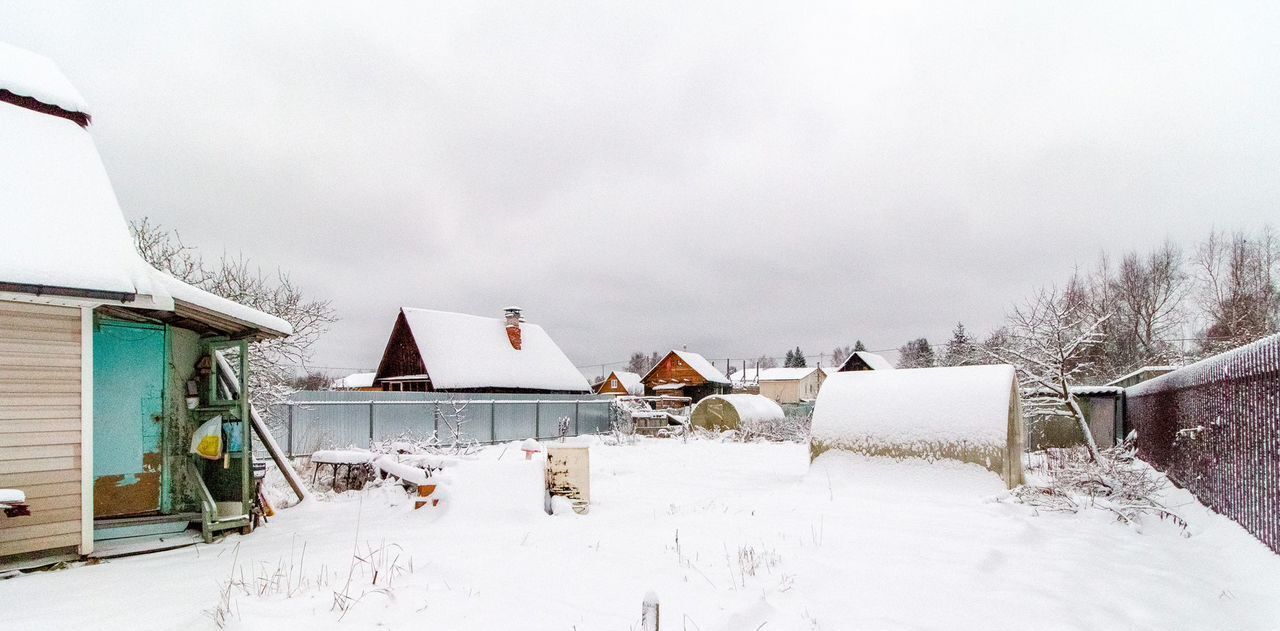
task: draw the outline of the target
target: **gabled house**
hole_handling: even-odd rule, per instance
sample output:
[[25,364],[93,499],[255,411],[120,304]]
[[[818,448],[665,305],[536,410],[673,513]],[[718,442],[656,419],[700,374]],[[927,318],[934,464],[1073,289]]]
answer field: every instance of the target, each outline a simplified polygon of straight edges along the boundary
[[[780,404],[814,400],[817,396],[820,388],[826,377],[826,372],[817,367],[789,368],[778,368],[760,369],[755,377],[759,390],[759,394]],[[754,373],[754,368],[748,370]]]
[[895,368],[888,360],[877,354],[865,351],[855,351],[847,358],[836,372],[864,371],[869,370],[891,370]]
[[701,355],[692,352],[672,350],[641,378],[646,394],[688,397],[696,402],[707,396],[728,393],[731,389],[731,381],[718,369]]
[[[24,492],[30,515],[0,519],[0,567],[12,567],[93,554],[124,546],[136,551],[156,544],[158,537],[190,541],[183,532],[198,522],[207,540],[216,530],[251,528],[250,511],[253,500],[246,351],[248,342],[292,334],[287,322],[195,288],[149,266],[137,254],[109,180],[87,129],[91,117],[83,99],[49,59],[0,43],[0,220],[4,242],[0,250],[0,437],[0,487]],[[218,417],[226,448],[216,462],[201,460],[187,452],[195,428]]]
[[644,386],[638,373],[623,371],[611,371],[594,389],[597,394],[629,395],[640,396],[644,395]]
[[374,379],[376,385],[387,391],[576,394],[591,392],[590,384],[541,326],[525,322],[518,307],[506,307],[503,319],[448,312],[404,307],[398,314]]

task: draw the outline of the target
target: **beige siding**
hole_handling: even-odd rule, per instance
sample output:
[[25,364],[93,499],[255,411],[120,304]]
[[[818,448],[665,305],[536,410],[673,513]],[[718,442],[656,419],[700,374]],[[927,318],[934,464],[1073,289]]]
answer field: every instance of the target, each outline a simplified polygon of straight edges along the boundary
[[0,519],[0,557],[79,545],[81,536],[81,332],[80,309],[74,308],[0,301],[0,487],[21,489],[27,494],[32,516]]

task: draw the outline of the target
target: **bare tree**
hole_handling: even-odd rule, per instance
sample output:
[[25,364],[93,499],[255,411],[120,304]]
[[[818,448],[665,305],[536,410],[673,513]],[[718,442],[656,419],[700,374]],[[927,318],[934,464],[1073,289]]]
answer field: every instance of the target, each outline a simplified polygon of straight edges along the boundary
[[1207,353],[1218,352],[1244,344],[1275,331],[1280,320],[1280,290],[1276,283],[1280,270],[1280,243],[1274,231],[1268,226],[1252,237],[1241,232],[1229,235],[1215,231],[1197,249],[1193,262],[1198,286],[1197,304],[1207,325],[1202,335],[1201,351]]
[[199,288],[283,319],[293,327],[293,335],[285,338],[260,341],[249,344],[249,383],[252,403],[261,411],[268,412],[271,405],[280,402],[296,389],[291,383],[295,367],[304,366],[310,357],[310,348],[336,319],[330,301],[308,299],[283,271],[268,275],[241,256],[234,258],[223,255],[216,264],[209,264],[194,248],[183,243],[177,231],[169,231],[145,218],[129,224],[135,244],[142,257],[153,266]]
[[1084,414],[1070,387],[1092,371],[1092,362],[1088,357],[1089,351],[1102,343],[1106,337],[1100,329],[1110,315],[1096,317],[1087,310],[1084,302],[1069,288],[1061,292],[1055,289],[1041,289],[1023,305],[1015,307],[1009,318],[1009,329],[1006,339],[992,353],[1003,361],[1013,364],[1017,368],[1024,409],[1029,414],[1037,416],[1064,416],[1076,419],[1092,459],[1098,460],[1098,450]]

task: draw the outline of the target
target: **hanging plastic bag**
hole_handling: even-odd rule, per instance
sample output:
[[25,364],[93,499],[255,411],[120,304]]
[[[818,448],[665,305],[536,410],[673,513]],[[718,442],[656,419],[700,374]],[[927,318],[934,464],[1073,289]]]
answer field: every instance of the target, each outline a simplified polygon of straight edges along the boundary
[[207,421],[196,430],[191,439],[190,452],[196,454],[205,459],[216,460],[222,456],[222,419],[220,415]]

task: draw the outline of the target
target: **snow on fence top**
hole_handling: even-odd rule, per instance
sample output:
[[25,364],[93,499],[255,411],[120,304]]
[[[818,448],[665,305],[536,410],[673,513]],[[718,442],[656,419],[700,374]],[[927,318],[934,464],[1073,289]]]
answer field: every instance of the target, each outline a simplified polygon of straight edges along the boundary
[[402,309],[434,388],[440,390],[495,387],[590,392],[590,385],[582,374],[542,328],[535,324],[521,322],[521,349],[515,349],[509,340],[503,319],[407,307]]
[[67,112],[90,113],[86,102],[78,91],[63,74],[52,60],[24,49],[0,42],[0,90],[6,90],[20,96],[31,98],[45,104],[54,106]]
[[691,422],[698,427],[731,429],[755,423],[772,423],[784,421],[785,416],[784,411],[776,402],[764,396],[751,394],[711,395],[699,401],[692,411]]
[[819,392],[813,415],[810,452],[815,457],[832,448],[871,455],[933,459],[948,458],[979,464],[1000,475],[1011,489],[1022,481],[1021,457],[1024,446],[1022,419],[1017,394],[1014,367],[1007,365],[975,366],[836,373],[828,378]]

